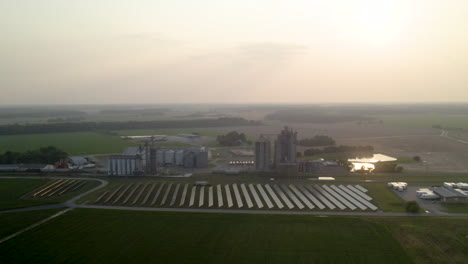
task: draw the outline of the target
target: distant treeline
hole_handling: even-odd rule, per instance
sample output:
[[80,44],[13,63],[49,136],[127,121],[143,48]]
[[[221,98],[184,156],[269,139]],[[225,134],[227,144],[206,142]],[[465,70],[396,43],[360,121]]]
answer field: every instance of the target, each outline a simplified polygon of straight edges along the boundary
[[302,139],[298,141],[298,145],[303,146],[313,147],[324,146],[334,145],[335,144],[335,140],[332,138],[328,136],[321,135],[317,135],[312,138],[310,138]]
[[217,136],[217,140],[220,145],[223,146],[239,146],[243,144],[243,143],[247,143],[249,142],[247,139],[245,134],[243,133],[239,133],[236,131],[232,131],[224,135],[221,135]]
[[33,124],[19,125],[17,124],[0,126],[0,135],[11,135],[26,134],[47,133],[78,132],[89,131],[103,131],[131,129],[151,129],[174,128],[210,127],[235,126],[248,126],[261,125],[261,122],[248,120],[241,118],[219,118],[217,119],[205,119],[183,120],[146,121],[111,122],[96,122],[60,123],[38,124]]
[[0,118],[10,119],[19,118],[43,118],[58,117],[81,116],[86,116],[87,114],[86,112],[75,110],[59,110],[51,109],[53,110],[45,109],[13,108],[0,108]]
[[151,108],[147,109],[109,109],[101,110],[100,113],[102,114],[117,115],[141,115],[145,116],[154,115],[165,115],[163,114],[171,109],[163,108],[149,109]]
[[365,117],[357,115],[329,113],[324,112],[319,109],[313,108],[300,108],[296,109],[287,109],[279,110],[273,113],[266,115],[264,119],[273,120],[277,120],[285,122],[293,122],[316,123],[335,123],[340,122],[359,121],[370,120],[370,118]]
[[349,158],[357,157],[361,158],[366,157],[370,157],[373,155],[374,149],[372,146],[349,146],[342,145],[338,146],[332,146],[326,147],[322,149],[316,148],[311,148],[304,151],[304,156],[312,156],[321,154],[336,153],[340,153],[344,154]]
[[69,154],[53,146],[47,146],[49,147],[44,147],[37,150],[34,150],[21,153],[19,152],[6,151],[6,152],[0,155],[0,164],[24,164],[28,163],[53,164],[58,161],[66,159]]

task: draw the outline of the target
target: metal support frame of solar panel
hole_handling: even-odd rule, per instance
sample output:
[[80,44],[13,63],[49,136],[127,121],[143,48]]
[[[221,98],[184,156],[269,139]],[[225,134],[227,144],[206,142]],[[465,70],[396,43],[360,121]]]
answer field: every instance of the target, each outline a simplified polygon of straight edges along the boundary
[[366,193],[369,191],[367,189],[359,185],[355,185],[356,188],[362,192]]
[[176,186],[170,202],[169,206],[172,206],[170,207],[174,206],[175,202],[176,202],[177,196],[179,192],[180,186],[182,184],[177,184]]
[[188,188],[188,184],[185,184],[184,187],[181,198],[179,205],[181,208],[185,203],[186,197]]
[[214,203],[213,194],[213,186],[209,186],[208,189],[208,207],[212,207]]
[[253,196],[258,208],[260,209],[263,208],[263,204],[256,191],[253,185],[254,184],[249,184],[249,188]]
[[99,203],[103,198],[103,197],[109,193],[109,191],[107,191],[105,192],[96,199],[95,203]]
[[373,198],[362,192],[353,186],[351,185],[347,185],[346,187],[350,190],[352,191],[363,198],[364,199],[368,201],[374,200],[373,199]]
[[194,204],[195,199],[196,189],[197,186],[193,186],[191,192],[189,204],[189,207],[192,207]]
[[135,198],[132,203],[132,205],[136,204],[139,199],[146,189],[149,184],[147,183],[146,183],[139,192]]
[[315,207],[298,189],[293,185],[292,184],[288,186],[291,188],[291,189],[302,202],[310,209],[314,209]]
[[294,206],[284,193],[279,187],[279,186],[275,184],[274,186],[273,184],[273,187],[274,189],[285,203],[286,205],[289,209],[293,209],[294,207]]
[[144,199],[141,204],[142,205],[146,204],[146,203],[153,191],[156,186],[156,185],[157,184],[153,183],[146,195]]
[[[303,185],[299,184],[297,186],[302,193],[304,193],[307,197],[308,198],[320,209],[324,209],[325,207],[325,205],[324,205],[320,202],[318,198],[317,198],[306,189]],[[293,186],[295,185],[290,185]],[[334,209],[334,206],[333,207]]]
[[352,210],[354,210],[358,208],[343,197],[338,193],[332,189],[328,186],[326,185],[322,185],[322,188],[328,192],[332,195],[347,207]]
[[204,205],[204,198],[205,190],[205,186],[201,186],[200,190],[199,201],[199,207],[205,206]]
[[338,208],[342,210],[346,209],[346,206],[345,206],[340,202],[336,199],[330,194],[318,185],[313,186],[325,197],[332,203],[338,207]]
[[266,204],[269,209],[273,208],[274,206],[269,197],[268,197],[261,184],[257,184],[257,187],[262,197]]
[[123,196],[128,190],[130,188],[134,185],[133,183],[128,185],[127,186],[120,194],[113,202],[113,204],[117,203]]
[[166,189],[166,190],[161,201],[160,206],[163,206],[167,200],[169,194],[172,187],[173,183],[170,183]]
[[247,203],[247,207],[250,208],[252,208],[254,206],[251,199],[246,187],[245,184],[241,184],[241,189],[245,199]]
[[138,183],[130,192],[127,196],[123,202],[123,204],[126,204],[128,201],[139,187],[141,186],[141,183]]
[[156,202],[162,190],[165,185],[165,183],[162,183],[159,187],[150,205],[153,206]]
[[63,190],[60,193],[59,191],[59,195],[60,195],[67,192],[67,191],[71,190],[75,187],[76,187],[82,183],[82,181],[76,181],[76,182],[67,188]]
[[267,183],[265,186],[265,188],[270,195],[273,199],[278,208],[280,209],[284,208],[284,206],[280,199],[278,197],[273,190]]
[[334,204],[325,197],[321,192],[316,189],[315,190],[312,186],[306,185],[304,185],[305,188],[311,192],[311,194],[315,195],[322,203],[330,209],[332,209],[332,210],[336,208],[335,204]]
[[230,209],[233,205],[233,203],[230,189],[228,183],[226,186],[225,184],[225,189],[227,200],[228,209],[229,207]]
[[334,185],[331,185],[330,188],[337,192],[339,195],[343,197],[356,206],[360,209],[362,210],[366,210],[368,208],[343,190]]
[[124,185],[123,184],[121,185],[113,192],[111,194],[105,201],[104,203],[106,203],[110,201],[113,197]]
[[296,205],[299,209],[303,209],[305,208],[303,204],[299,201],[295,195],[288,189],[286,185],[282,184],[281,187],[286,194]]
[[355,193],[350,189],[349,189],[342,185],[338,186],[340,188],[344,191],[346,192],[365,206],[372,210],[377,210],[378,208],[374,205],[369,202],[365,199]]
[[222,187],[219,183],[217,186],[217,195],[218,207],[223,207],[224,203],[223,202],[222,191]]
[[236,199],[237,205],[238,203],[238,208],[242,208],[243,207],[243,203],[241,198],[239,190],[237,186],[237,184],[233,184],[232,187],[233,185],[234,194]]

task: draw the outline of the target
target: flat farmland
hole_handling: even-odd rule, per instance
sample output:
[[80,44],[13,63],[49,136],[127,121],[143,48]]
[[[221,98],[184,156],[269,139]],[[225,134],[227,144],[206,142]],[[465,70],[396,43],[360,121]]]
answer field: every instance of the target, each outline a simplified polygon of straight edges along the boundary
[[0,150],[3,152],[8,150],[13,151],[22,152],[48,146],[55,146],[72,155],[100,154],[107,153],[121,153],[125,147],[135,145],[117,136],[91,132],[77,132],[75,133],[57,133],[39,134],[17,135],[4,135],[0,136]]
[[10,235],[16,232],[50,216],[62,209],[51,209],[49,210],[42,210],[25,212],[5,213],[0,214],[0,239]]
[[412,263],[411,259],[385,226],[357,218],[345,217],[329,217],[262,215],[179,213],[155,212],[135,212],[112,210],[76,209],[58,218],[0,245],[0,263],[176,263]]

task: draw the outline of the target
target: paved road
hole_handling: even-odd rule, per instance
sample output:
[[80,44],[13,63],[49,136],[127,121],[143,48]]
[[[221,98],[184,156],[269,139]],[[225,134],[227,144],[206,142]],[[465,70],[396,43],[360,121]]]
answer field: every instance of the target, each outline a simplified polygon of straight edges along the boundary
[[448,131],[443,130],[440,135],[441,137],[449,139],[460,143],[467,144],[468,144],[468,142],[463,140],[458,139],[451,137],[448,135]]

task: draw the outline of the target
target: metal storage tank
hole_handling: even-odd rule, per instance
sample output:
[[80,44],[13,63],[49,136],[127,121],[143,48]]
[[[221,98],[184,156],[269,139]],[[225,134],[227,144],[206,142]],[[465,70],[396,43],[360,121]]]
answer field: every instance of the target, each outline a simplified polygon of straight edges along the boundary
[[175,164],[178,166],[183,166],[184,150],[177,150],[175,154]]
[[166,152],[165,150],[164,157],[164,163],[167,164],[171,164],[175,163],[175,151],[173,150],[167,150]]
[[189,152],[184,155],[183,164],[184,162],[184,167],[191,168],[195,167],[196,161],[196,154],[193,152]]
[[164,152],[163,150],[159,150],[159,148],[156,152],[156,160],[157,164],[164,164]]

